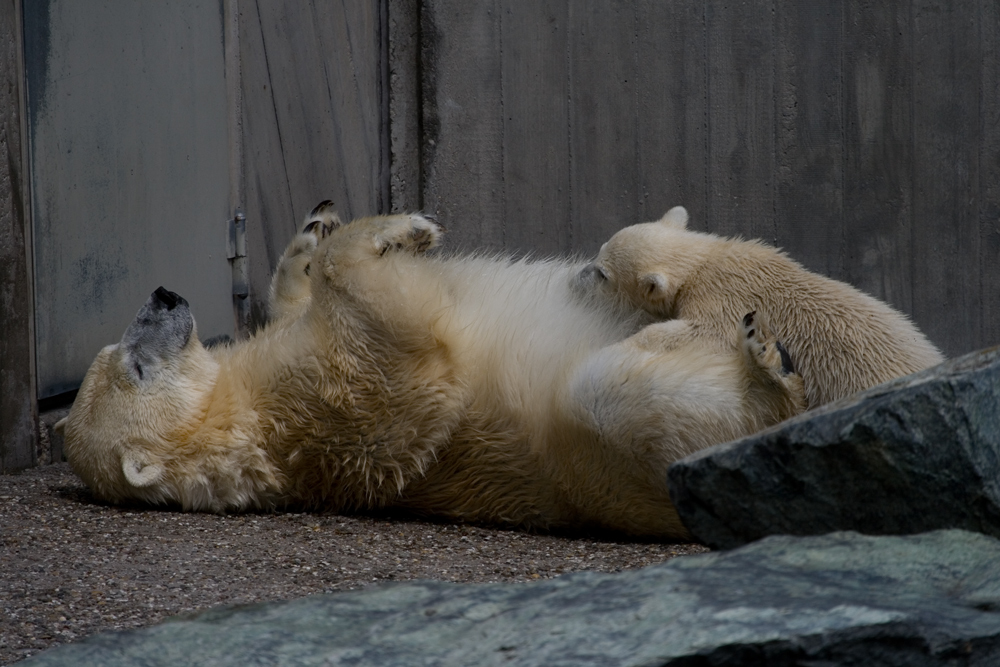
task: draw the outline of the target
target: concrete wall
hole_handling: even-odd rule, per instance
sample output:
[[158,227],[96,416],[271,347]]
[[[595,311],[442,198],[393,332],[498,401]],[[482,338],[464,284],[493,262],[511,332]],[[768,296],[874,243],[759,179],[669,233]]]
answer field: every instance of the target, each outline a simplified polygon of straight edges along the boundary
[[649,0],[591,2],[491,0],[424,0],[412,10],[421,42],[414,76],[420,80],[419,188],[414,200],[440,217],[450,231],[449,243],[524,252],[592,252],[620,226],[660,217],[671,205],[685,204],[697,229],[762,238],[786,249],[809,268],[853,284],[907,312],[950,356],[1000,342],[1000,21],[996,2],[977,0],[942,3],[917,0],[889,3],[843,0],[801,3],[788,0],[730,4]]
[[218,0],[178,0],[168,3],[135,3],[124,0],[33,0],[24,4],[35,291],[35,324],[39,399],[74,389],[100,348],[117,340],[151,292],[162,285],[190,300],[201,336],[233,335],[231,270],[227,256],[227,220],[230,216],[230,160],[222,14]]
[[27,186],[24,167],[23,104],[19,0],[0,0],[0,473],[32,466],[36,460],[35,446],[37,434],[33,353],[32,290],[29,255],[30,233],[27,224],[25,199]]

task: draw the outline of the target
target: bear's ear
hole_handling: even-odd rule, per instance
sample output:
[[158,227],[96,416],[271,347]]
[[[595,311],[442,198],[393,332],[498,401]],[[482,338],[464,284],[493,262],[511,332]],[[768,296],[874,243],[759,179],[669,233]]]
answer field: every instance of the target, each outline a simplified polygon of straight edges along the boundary
[[674,312],[677,284],[671,284],[666,275],[659,273],[648,273],[639,277],[638,282],[639,295],[644,303],[643,309],[659,317],[670,318],[674,317]]
[[139,488],[146,487],[160,480],[164,473],[164,469],[162,465],[152,462],[146,454],[127,450],[122,456],[121,462],[124,475],[129,484]]
[[55,423],[53,429],[58,435],[63,436],[65,435],[65,428],[69,417],[64,417]]
[[687,210],[682,206],[677,206],[670,209],[659,221],[659,223],[669,227],[673,227],[679,229],[685,229],[689,218]]

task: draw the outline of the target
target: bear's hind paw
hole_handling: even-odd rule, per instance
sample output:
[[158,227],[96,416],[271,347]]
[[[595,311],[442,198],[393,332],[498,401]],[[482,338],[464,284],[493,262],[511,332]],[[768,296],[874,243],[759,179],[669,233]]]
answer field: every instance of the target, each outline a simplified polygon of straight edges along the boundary
[[335,204],[330,200],[324,200],[317,205],[309,214],[306,218],[302,232],[304,234],[309,234],[315,236],[317,241],[324,239],[335,229],[343,224],[338,213],[335,209]]
[[416,253],[424,252],[438,245],[445,229],[431,217],[418,214],[387,216],[385,227],[376,235],[375,242],[379,255],[383,255],[390,250],[406,250]]

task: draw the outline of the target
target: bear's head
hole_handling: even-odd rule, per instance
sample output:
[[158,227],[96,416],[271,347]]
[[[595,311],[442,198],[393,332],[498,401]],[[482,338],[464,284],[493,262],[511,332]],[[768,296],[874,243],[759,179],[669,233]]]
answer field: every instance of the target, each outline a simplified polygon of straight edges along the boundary
[[69,415],[55,426],[64,435],[66,456],[74,470],[97,496],[112,502],[134,499],[154,503],[176,500],[172,487],[170,465],[177,433],[189,428],[202,411],[218,370],[217,363],[199,341],[194,320],[186,301],[178,295],[160,287],[149,297],[125,332],[120,342],[102,349],[87,372]]
[[700,263],[704,249],[698,239],[707,235],[686,230],[688,214],[685,208],[679,206],[671,209],[658,221],[633,225],[619,231],[601,247],[596,259],[582,270],[577,279],[578,287],[586,292],[624,301],[629,307],[643,310],[658,318],[675,318],[675,298],[679,289]]

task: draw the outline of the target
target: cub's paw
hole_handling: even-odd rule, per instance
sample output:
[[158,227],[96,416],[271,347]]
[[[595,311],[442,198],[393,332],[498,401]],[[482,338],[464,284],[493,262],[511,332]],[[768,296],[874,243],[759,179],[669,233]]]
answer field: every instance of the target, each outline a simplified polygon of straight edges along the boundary
[[445,229],[431,217],[418,214],[384,216],[382,228],[375,236],[376,250],[380,256],[391,250],[396,251],[409,251],[415,253],[421,253],[438,246]]
[[791,357],[781,342],[777,340],[767,325],[765,318],[753,311],[744,316],[742,324],[743,340],[746,351],[751,361],[770,374],[780,378],[796,373]]
[[757,381],[751,383],[751,392],[758,397],[760,408],[772,413],[760,426],[766,426],[800,413],[807,408],[804,380],[795,370],[791,357],[785,348],[772,332],[764,318],[755,311],[747,314],[743,319],[741,333],[745,359],[750,373]]
[[325,238],[335,229],[343,224],[335,208],[334,203],[330,200],[324,200],[317,205],[307,216],[303,228],[302,233],[312,235],[318,240]]

